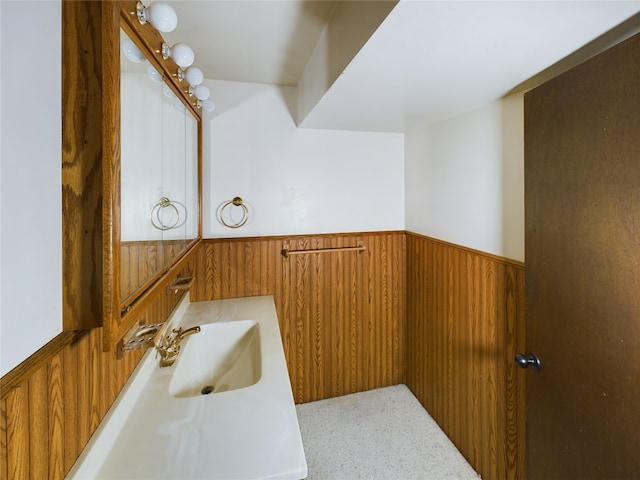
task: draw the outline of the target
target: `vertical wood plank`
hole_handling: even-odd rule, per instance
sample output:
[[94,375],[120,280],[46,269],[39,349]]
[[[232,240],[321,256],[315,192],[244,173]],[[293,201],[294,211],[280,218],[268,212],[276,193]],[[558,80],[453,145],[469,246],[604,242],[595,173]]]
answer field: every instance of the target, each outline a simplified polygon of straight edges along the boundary
[[[309,260],[309,256],[296,256],[294,262],[294,284],[291,284],[292,292],[296,299],[295,303],[296,309],[295,317],[296,321],[297,341],[296,350],[297,348],[298,366],[296,380],[299,386],[300,400],[313,398],[312,391],[313,383],[315,380],[315,374],[312,361],[313,355],[312,340],[310,332],[310,313],[307,293],[308,289],[307,276]],[[302,249],[306,248],[306,242],[299,241],[297,249]]]
[[503,264],[496,264],[496,313],[495,336],[495,348],[496,354],[494,359],[496,400],[495,405],[495,449],[492,460],[496,465],[498,474],[505,479],[508,466],[507,457],[507,446],[506,441],[509,428],[507,406],[509,399],[508,395],[507,374],[508,365],[505,361],[505,350],[508,340],[508,334],[506,329],[508,296],[508,266]]
[[78,456],[83,447],[87,443],[91,435],[91,415],[92,408],[91,404],[92,396],[91,392],[93,387],[91,379],[91,353],[89,349],[89,335],[85,335],[78,339],[77,348],[78,357],[77,362],[77,376],[76,380],[78,384],[77,393],[77,397],[74,401],[77,408],[77,412],[76,416],[77,422],[77,442]]
[[49,452],[48,473],[47,478],[52,479],[63,479],[66,471],[64,465],[64,447],[65,443],[64,432],[64,397],[63,374],[64,367],[63,360],[63,353],[61,352],[52,358],[48,366],[47,374],[48,390],[48,426]]
[[364,288],[364,284],[359,282],[362,277],[361,269],[364,263],[362,257],[368,255],[364,251],[361,257],[351,257],[350,268],[347,270],[345,280],[343,292],[345,300],[345,313],[348,320],[348,328],[345,332],[347,335],[345,345],[349,350],[349,385],[348,383],[349,392],[356,392],[362,389],[361,384],[361,376],[359,364],[362,358],[360,354],[360,321],[358,313],[362,308],[357,299],[363,299],[366,292]]
[[[335,313],[335,309],[331,300],[331,292],[336,284],[336,280],[332,276],[332,258],[328,258],[323,261],[319,262],[319,280],[322,286],[322,290],[318,295],[319,329],[322,335],[323,365],[323,396],[335,397],[338,390],[337,371],[337,363],[334,352],[337,348],[337,339],[334,334],[334,330],[339,323],[339,319]],[[323,248],[329,248],[332,243],[332,239],[325,236],[319,244]],[[343,258],[338,258],[338,261],[342,262]]]
[[80,427],[78,418],[80,409],[79,405],[80,395],[78,390],[83,384],[80,383],[79,360],[79,347],[78,342],[73,342],[62,351],[64,369],[62,381],[63,385],[63,399],[65,411],[63,427],[64,443],[64,457],[63,461],[64,471],[67,472],[75,462],[84,444],[81,443],[79,431]]
[[95,329],[88,334],[88,356],[87,358],[89,366],[88,377],[89,409],[89,422],[87,426],[87,433],[90,438],[99,424],[102,418],[101,391],[102,387],[101,382],[102,377],[101,373],[103,361],[101,361],[107,354],[103,354],[100,331]]
[[28,381],[24,381],[20,387],[16,388],[9,393],[6,398],[7,424],[7,470],[9,479],[25,479],[30,478],[30,454],[29,429],[29,421],[28,414],[29,410],[28,399]]
[[37,370],[28,381],[28,407],[29,429],[29,449],[30,453],[29,460],[30,465],[29,470],[31,478],[47,478],[48,474],[49,446],[48,423],[48,409],[47,364],[44,367]]
[[[121,385],[118,385],[117,378],[116,361],[116,353],[113,351],[103,353],[101,360],[101,364],[100,391],[101,395],[100,404],[100,417],[101,419],[113,403],[120,389]],[[99,342],[104,342],[100,337]]]
[[[369,240],[373,245],[372,250],[372,254],[368,256],[366,280],[369,286],[368,291],[367,303],[365,308],[363,345],[365,348],[366,367],[365,368],[366,373],[364,389],[371,389],[376,383],[376,378],[378,374],[375,363],[377,354],[381,354],[378,339],[375,333],[377,326],[377,321],[384,309],[385,299],[380,285],[382,280],[379,267],[384,261],[383,257],[384,253],[380,247],[380,238],[377,236]],[[379,307],[374,314],[374,299],[380,302]]]

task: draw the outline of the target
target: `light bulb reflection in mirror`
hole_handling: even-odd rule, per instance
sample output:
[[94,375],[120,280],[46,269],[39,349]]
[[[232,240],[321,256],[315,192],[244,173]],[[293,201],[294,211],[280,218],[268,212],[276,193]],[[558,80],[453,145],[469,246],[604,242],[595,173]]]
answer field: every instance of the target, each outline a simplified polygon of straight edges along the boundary
[[162,75],[151,65],[149,65],[147,69],[147,74],[149,78],[153,81],[157,83],[162,83],[163,79]]
[[140,49],[135,45],[133,41],[127,38],[122,41],[122,50],[126,58],[130,61],[134,63],[141,63],[146,60],[144,55]]

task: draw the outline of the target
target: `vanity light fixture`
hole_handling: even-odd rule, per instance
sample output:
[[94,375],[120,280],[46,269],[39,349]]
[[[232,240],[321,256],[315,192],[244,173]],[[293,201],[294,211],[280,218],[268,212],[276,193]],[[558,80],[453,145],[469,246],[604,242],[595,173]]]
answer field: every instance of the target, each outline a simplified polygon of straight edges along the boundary
[[[189,85],[188,94],[196,97],[195,107],[211,113],[215,108],[215,104],[210,98],[210,90],[202,84],[204,80],[204,75],[201,69],[191,66],[195,59],[195,53],[187,44],[179,43],[170,46],[163,41],[160,52],[164,60],[171,58],[178,67],[176,76],[179,81],[186,80]],[[148,23],[160,32],[172,32],[177,26],[177,15],[175,11],[167,2],[153,2],[146,6],[138,0],[136,10],[137,17],[141,25]],[[144,61],[144,57],[135,44],[124,46],[124,52],[128,59],[137,63]],[[147,74],[152,81],[162,83],[163,75],[150,64],[147,70]],[[174,92],[163,83],[164,95],[171,99],[175,97]]]
[[172,58],[179,67],[186,68],[193,64],[195,57],[193,50],[185,44],[180,43],[176,44],[171,47],[167,44],[163,42],[161,52],[164,59]]
[[161,32],[172,32],[177,26],[178,19],[175,10],[168,4],[164,2],[154,2],[145,7],[139,0],[137,6],[137,16],[140,23],[143,24],[149,23],[157,30]]

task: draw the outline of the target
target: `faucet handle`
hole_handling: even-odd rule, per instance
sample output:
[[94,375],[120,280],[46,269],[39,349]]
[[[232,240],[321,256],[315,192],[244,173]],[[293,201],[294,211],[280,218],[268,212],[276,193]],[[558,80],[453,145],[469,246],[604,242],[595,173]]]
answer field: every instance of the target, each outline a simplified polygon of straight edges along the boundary
[[168,334],[162,338],[162,345],[166,347],[167,347],[173,343],[174,339],[171,334]]
[[172,330],[173,333],[176,334],[174,338],[174,341],[180,337],[182,335],[183,331],[183,327],[181,325],[180,327],[174,328]]

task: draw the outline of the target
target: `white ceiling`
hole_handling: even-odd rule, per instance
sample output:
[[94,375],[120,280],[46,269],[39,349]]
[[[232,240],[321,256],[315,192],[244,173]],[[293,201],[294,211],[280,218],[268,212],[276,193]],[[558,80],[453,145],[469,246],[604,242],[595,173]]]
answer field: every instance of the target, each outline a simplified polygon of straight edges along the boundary
[[[306,118],[297,120],[301,127],[394,132],[403,132],[444,119],[490,102],[506,94],[616,26],[626,34],[640,30],[640,0],[524,1],[457,1],[401,0]],[[210,79],[295,86],[336,6],[336,1],[275,0],[172,0],[172,4],[178,13],[179,23],[175,31],[164,35],[169,43],[185,42],[196,51],[196,63]]]
[[162,34],[169,44],[181,42],[191,46],[196,54],[195,65],[202,69],[208,79],[235,81],[290,86],[296,85],[335,7],[336,1],[270,0],[168,0],[178,15],[178,27],[172,32]]

